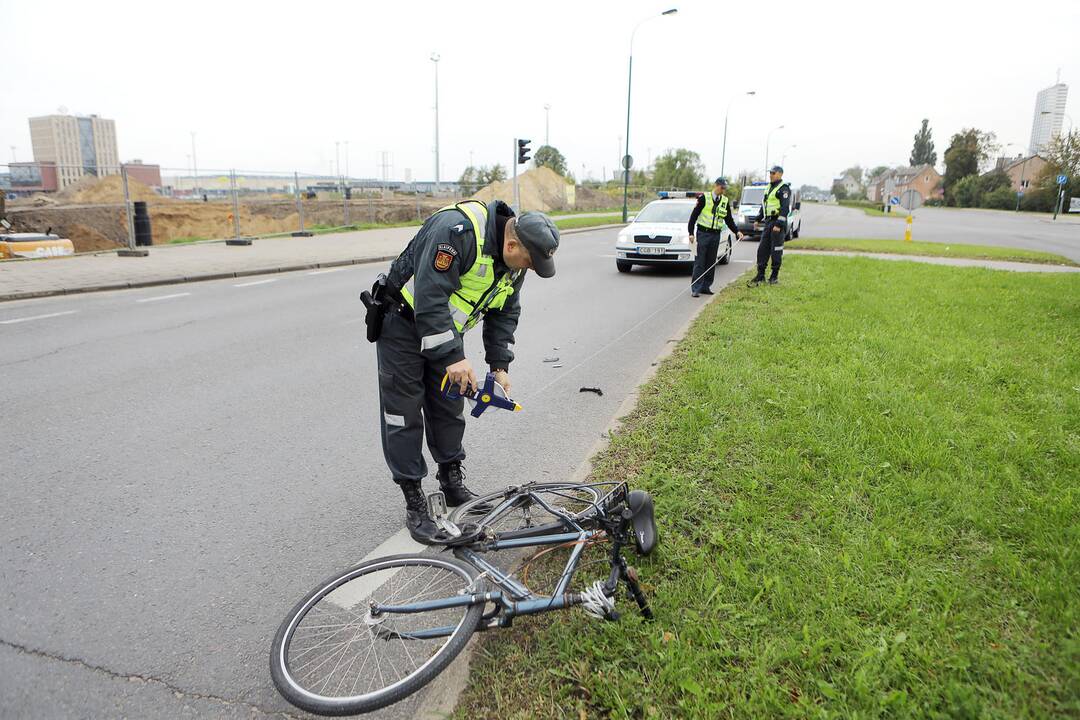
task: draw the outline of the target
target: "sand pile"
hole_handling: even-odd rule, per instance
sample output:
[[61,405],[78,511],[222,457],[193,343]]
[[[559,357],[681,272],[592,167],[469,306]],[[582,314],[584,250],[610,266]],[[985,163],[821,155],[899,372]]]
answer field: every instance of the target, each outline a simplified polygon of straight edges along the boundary
[[[545,212],[574,209],[574,186],[548,167],[537,167],[518,176],[520,201],[523,210],[537,210]],[[513,184],[511,180],[493,183],[479,190],[473,197],[486,202],[498,199],[508,203],[513,202]]]
[[[122,203],[124,198],[122,177],[118,175],[111,175],[102,178],[86,177],[58,192],[55,197],[59,201],[66,204],[81,204]],[[134,201],[155,201],[163,199],[147,186],[136,180],[129,178],[128,183],[130,199]]]

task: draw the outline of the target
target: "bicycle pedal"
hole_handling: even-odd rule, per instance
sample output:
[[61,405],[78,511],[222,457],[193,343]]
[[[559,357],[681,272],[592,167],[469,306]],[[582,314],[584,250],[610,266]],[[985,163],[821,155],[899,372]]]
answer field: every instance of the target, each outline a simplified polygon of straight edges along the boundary
[[427,495],[427,501],[429,514],[437,527],[449,537],[454,538],[461,536],[462,532],[460,528],[454,523],[448,520],[448,507],[446,503],[445,496],[442,491],[435,491]]

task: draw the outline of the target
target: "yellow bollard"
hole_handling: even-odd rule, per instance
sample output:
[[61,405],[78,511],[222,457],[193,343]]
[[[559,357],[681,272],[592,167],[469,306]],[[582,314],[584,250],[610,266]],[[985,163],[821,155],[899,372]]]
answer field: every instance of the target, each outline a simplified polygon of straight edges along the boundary
[[912,231],[913,217],[909,214],[906,218],[906,223],[905,236],[904,238],[905,242],[912,242]]

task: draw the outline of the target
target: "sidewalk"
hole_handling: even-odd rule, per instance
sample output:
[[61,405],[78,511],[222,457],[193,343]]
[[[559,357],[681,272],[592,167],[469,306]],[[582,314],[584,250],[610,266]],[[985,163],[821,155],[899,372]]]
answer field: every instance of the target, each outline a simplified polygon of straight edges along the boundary
[[296,238],[286,237],[254,240],[251,246],[228,246],[223,242],[151,246],[149,257],[119,257],[113,252],[43,260],[10,261],[0,263],[0,301],[42,296],[150,286],[387,260],[395,258],[417,231],[417,227],[403,227]]

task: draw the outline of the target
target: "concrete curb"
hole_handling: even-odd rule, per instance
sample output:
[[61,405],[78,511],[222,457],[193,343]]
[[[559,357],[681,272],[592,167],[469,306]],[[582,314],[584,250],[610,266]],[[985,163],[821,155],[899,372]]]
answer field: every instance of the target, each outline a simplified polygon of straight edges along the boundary
[[[670,356],[705,308],[718,298],[718,294],[709,297],[695,310],[681,328],[676,331],[640,378],[638,384],[627,396],[620,405],[599,438],[587,452],[586,457],[569,478],[569,482],[584,482],[592,472],[592,462],[594,457],[608,446],[612,434],[618,430],[626,416],[635,409],[640,393],[640,387],[653,378],[663,360]],[[458,700],[469,681],[472,656],[475,649],[476,634],[468,643],[451,665],[431,682],[424,698],[414,716],[414,720],[444,720],[453,714]],[[724,287],[733,283],[746,273],[741,273],[734,276]]]
[[[0,302],[56,296],[141,288],[244,277],[256,275],[271,274],[391,261],[399,255],[389,255],[320,262],[305,263],[234,271],[169,277],[143,281],[127,282],[51,290],[19,292],[0,295]],[[621,224],[566,229],[559,234],[572,234],[621,227]],[[224,242],[215,240],[210,242]]]

